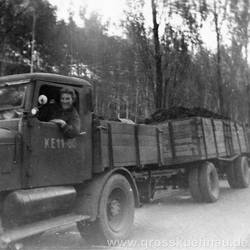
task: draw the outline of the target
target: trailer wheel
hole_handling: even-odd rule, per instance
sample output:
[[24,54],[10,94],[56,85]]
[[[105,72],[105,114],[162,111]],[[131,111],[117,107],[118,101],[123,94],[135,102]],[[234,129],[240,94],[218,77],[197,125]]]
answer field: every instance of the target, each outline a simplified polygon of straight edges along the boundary
[[204,162],[206,163],[203,163],[200,170],[199,179],[202,197],[205,202],[214,202],[218,200],[219,196],[219,180],[218,176],[217,171],[213,163],[209,162]]
[[192,197],[194,201],[201,202],[203,201],[203,199],[200,188],[199,179],[199,168],[197,167],[193,167],[189,172],[188,177],[189,189]]
[[131,231],[133,225],[134,215],[134,207],[135,203],[132,189],[129,183],[125,177],[119,174],[115,174],[110,177],[104,186],[100,199],[98,210],[98,217],[96,221],[88,224],[78,223],[78,227],[79,231],[84,239],[90,244],[96,244],[107,245],[108,240],[122,240],[128,237]]
[[242,157],[237,158],[233,164],[234,164],[235,178],[236,176],[237,182],[237,188],[245,188],[249,186],[249,168],[248,161],[246,156],[242,156]]
[[226,170],[227,180],[231,188],[236,189],[234,188],[238,188],[237,177],[236,179],[235,169],[235,165],[232,161],[228,166],[226,166],[227,169]]

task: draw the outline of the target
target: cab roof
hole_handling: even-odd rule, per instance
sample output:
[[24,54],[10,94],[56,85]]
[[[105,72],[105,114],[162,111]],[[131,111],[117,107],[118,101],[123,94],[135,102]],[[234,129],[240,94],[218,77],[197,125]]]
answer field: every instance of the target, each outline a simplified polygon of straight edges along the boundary
[[44,73],[26,73],[24,74],[9,75],[1,77],[0,78],[0,85],[5,83],[8,82],[18,81],[33,80],[38,80],[45,81],[62,84],[67,85],[82,87],[85,86],[91,87],[91,84],[85,80],[79,78],[67,76],[59,75],[60,74]]

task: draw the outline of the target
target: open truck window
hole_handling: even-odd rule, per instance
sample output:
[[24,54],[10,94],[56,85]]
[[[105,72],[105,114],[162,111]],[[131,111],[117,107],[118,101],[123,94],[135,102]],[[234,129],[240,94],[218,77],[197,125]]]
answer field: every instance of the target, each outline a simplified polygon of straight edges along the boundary
[[[49,85],[45,84],[40,87],[39,93],[39,97],[44,96],[46,97],[46,104],[44,105],[56,104],[60,104],[60,89],[61,91],[62,87],[55,86],[53,85]],[[73,105],[79,113],[79,95],[77,91],[75,90],[74,90],[76,97],[76,99]],[[43,106],[43,104],[40,104],[39,99],[37,100],[38,104],[36,104],[42,108]]]

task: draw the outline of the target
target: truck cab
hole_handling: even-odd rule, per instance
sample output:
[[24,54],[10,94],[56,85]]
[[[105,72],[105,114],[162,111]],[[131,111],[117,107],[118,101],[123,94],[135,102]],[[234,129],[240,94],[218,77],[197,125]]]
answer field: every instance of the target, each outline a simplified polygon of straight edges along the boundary
[[[91,106],[91,85],[87,82],[83,80],[71,77],[62,76],[54,74],[36,73],[32,74],[25,74],[2,77],[0,80],[0,155],[1,160],[0,177],[0,190],[3,191],[28,188],[73,184],[82,183],[83,181],[91,178],[92,153],[91,140],[92,107]],[[66,138],[62,133],[57,125],[51,122],[46,122],[40,121],[38,117],[39,111],[44,105],[59,102],[59,92],[62,87],[70,87],[75,91],[76,99],[74,105],[79,114],[81,121],[81,130],[80,134],[73,138]]]

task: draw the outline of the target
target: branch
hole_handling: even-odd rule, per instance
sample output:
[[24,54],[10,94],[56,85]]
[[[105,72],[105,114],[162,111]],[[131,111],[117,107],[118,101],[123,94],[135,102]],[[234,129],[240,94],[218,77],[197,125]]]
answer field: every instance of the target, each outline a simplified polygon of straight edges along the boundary
[[[16,20],[29,9],[30,6],[28,4],[22,11],[18,12],[16,16],[13,16],[13,19]],[[6,35],[12,31],[14,27],[14,22],[13,25],[10,27],[5,31],[5,35]]]
[[228,0],[225,0],[225,3],[223,7],[224,12],[222,16],[221,23],[220,21],[219,28],[223,27],[222,26],[223,22],[226,18],[227,11],[225,10],[227,10]]

